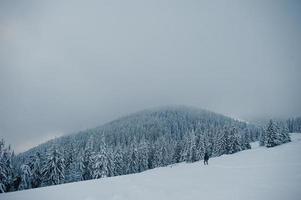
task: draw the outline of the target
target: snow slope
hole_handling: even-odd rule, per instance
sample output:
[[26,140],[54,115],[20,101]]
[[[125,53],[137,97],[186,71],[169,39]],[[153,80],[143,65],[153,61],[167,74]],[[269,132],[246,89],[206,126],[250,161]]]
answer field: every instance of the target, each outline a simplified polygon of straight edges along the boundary
[[4,194],[0,194],[0,200],[14,200],[18,199],[27,200],[31,200],[35,199],[40,200],[60,199],[77,200],[94,200],[98,199],[111,200],[155,200],[164,200],[173,199],[186,200],[205,199],[216,200],[220,199],[229,200],[249,200],[265,199],[281,200],[285,199],[292,200],[301,198],[301,134],[292,134],[293,142],[269,149],[252,144],[253,149],[233,154],[210,159],[209,166],[205,166],[200,162],[188,164],[184,163],[176,165],[151,170],[138,174],[128,175],[61,185],[16,192]]

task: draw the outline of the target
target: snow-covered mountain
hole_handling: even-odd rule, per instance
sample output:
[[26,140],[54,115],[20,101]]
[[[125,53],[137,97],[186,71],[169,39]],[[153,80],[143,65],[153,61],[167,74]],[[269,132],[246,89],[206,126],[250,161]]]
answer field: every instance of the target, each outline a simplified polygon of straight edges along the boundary
[[51,140],[20,154],[21,156],[30,154],[47,149],[62,143],[67,145],[75,141],[80,141],[81,147],[85,145],[92,136],[94,140],[99,140],[103,135],[108,136],[105,140],[115,139],[120,141],[115,141],[115,143],[127,143],[130,141],[121,141],[128,136],[137,139],[143,137],[146,139],[153,139],[170,134],[174,137],[180,137],[192,131],[205,131],[216,132],[220,129],[231,126],[249,131],[250,141],[253,141],[258,139],[260,129],[258,129],[255,125],[239,120],[206,110],[187,106],[166,106],[145,110],[122,117],[112,121],[99,127],[81,131],[79,133],[61,137]]
[[212,157],[233,153],[250,148],[250,142],[257,140],[262,130],[251,124],[235,120],[225,116],[208,111],[186,106],[170,106],[166,107],[146,110],[126,116],[99,127],[91,129],[72,135],[61,137],[50,141],[21,154],[14,160],[14,177],[21,176],[21,182],[19,186],[10,187],[9,191],[14,191],[10,188],[26,189],[72,182],[136,173],[151,169],[181,162],[195,162],[203,159],[206,152]]
[[293,200],[299,200],[301,195],[301,133],[292,134],[292,142],[272,148],[258,147],[258,143],[252,143],[252,149],[229,155],[225,155],[210,159],[208,166],[204,166],[202,162],[188,163],[182,163],[154,169],[136,174],[93,180],[47,187],[4,194],[0,194],[0,199],[5,200],[17,200],[15,199],[30,200],[40,199],[47,200],[57,199],[90,200],[102,199],[111,200],[148,200],[170,200],[183,199],[187,200],[204,199],[217,200],[232,199],[255,200],[265,200],[269,199],[278,200],[288,199]]

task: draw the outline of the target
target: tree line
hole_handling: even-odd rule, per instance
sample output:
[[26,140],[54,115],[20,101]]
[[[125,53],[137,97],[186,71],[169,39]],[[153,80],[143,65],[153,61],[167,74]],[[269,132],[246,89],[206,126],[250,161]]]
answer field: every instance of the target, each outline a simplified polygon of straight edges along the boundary
[[181,162],[194,162],[202,160],[206,151],[212,157],[228,154],[251,148],[250,143],[266,136],[261,128],[206,111],[198,112],[184,109],[141,113],[118,120],[103,126],[76,134],[55,139],[21,154],[15,156],[11,148],[5,146],[3,139],[0,145],[0,192],[6,192],[86,180],[136,173],[151,169]]
[[290,131],[289,130],[288,125],[280,121],[276,122],[275,122],[272,120],[270,120],[267,125],[266,129],[262,134],[260,137],[260,141],[259,141],[261,146],[272,147],[277,146],[282,144],[287,143],[291,141],[289,134]]
[[[201,160],[206,152],[214,156],[219,156],[225,154],[231,154],[245,149],[249,149],[250,145],[246,137],[241,137],[235,127],[226,130],[217,136],[213,134],[205,135],[192,131],[185,136],[183,140],[175,141],[170,141],[165,137],[160,138],[154,143],[150,143],[144,139],[139,140],[135,139],[131,145],[122,147],[120,146],[113,148],[108,146],[103,138],[99,147],[94,146],[94,136],[90,138],[85,146],[85,148],[78,152],[71,147],[66,149],[56,146],[46,153],[35,152],[37,153],[31,156],[19,165],[10,148],[3,148],[4,144],[3,139],[1,145],[1,178],[1,192],[20,190],[64,183],[108,177],[141,172],[145,170],[181,162],[195,162]],[[19,168],[13,168],[16,164],[20,166]]]

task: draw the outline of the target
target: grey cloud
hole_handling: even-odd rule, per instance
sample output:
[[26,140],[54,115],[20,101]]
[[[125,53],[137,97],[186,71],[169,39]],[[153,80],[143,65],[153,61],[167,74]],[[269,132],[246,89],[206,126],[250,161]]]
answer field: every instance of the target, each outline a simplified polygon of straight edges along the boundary
[[33,145],[50,135],[56,136],[99,125],[122,115],[146,108],[171,104],[184,104],[208,109],[239,118],[248,118],[267,115],[289,117],[301,114],[300,94],[301,54],[301,18],[300,13],[301,3],[297,1],[224,1],[136,1],[51,1],[47,2],[37,1],[2,1],[0,7],[0,134],[21,151],[31,140]]

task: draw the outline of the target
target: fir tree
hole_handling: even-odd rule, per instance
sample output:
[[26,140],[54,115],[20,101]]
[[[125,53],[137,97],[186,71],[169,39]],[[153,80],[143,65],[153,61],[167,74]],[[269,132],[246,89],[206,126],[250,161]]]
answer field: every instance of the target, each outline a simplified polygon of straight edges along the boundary
[[20,168],[21,170],[21,182],[20,189],[27,189],[31,188],[32,175],[31,170],[29,166],[30,165],[24,164],[23,165],[22,164]]
[[93,161],[94,159],[93,166],[92,164],[93,169],[92,178],[94,179],[103,178],[108,176],[108,164],[106,156],[106,155],[102,152],[95,155]]
[[114,164],[115,162],[114,175],[116,176],[121,175],[125,173],[125,169],[123,156],[120,150],[119,149],[115,152],[114,157]]
[[188,162],[193,162],[197,161],[197,151],[196,142],[195,138],[196,140],[194,133],[192,133],[190,137],[192,138],[190,138],[190,142],[189,153]]
[[58,184],[63,183],[65,176],[64,177],[65,162],[63,157],[61,153],[55,149],[52,153],[48,155],[43,171],[43,176],[45,181],[46,179],[46,182],[49,182],[54,185]]
[[217,133],[216,140],[214,148],[214,156],[219,156],[224,154],[228,154],[228,143],[229,133],[226,127],[225,130],[220,132],[218,135]]
[[172,159],[173,163],[178,163],[182,160],[181,159],[182,146],[180,142],[181,141],[177,141],[175,146],[173,155]]
[[103,178],[109,176],[109,166],[107,150],[104,138],[102,136],[102,141],[100,147],[100,152],[95,155],[93,159],[92,170],[92,178],[94,179]]
[[289,128],[288,130],[287,124],[286,124],[282,122],[278,122],[277,126],[278,126],[277,132],[278,130],[279,143],[281,144],[286,143],[291,141],[289,134]]
[[240,140],[237,129],[234,126],[230,131],[228,135],[227,144],[227,154],[232,154],[237,152],[241,150],[242,145],[240,144]]
[[32,188],[36,188],[41,186],[42,180],[42,168],[41,157],[40,153],[37,152],[35,156],[33,156],[29,164],[29,165],[31,172],[32,177],[31,178],[31,184]]
[[93,142],[91,138],[90,138],[87,144],[81,157],[80,168],[82,179],[83,180],[88,180],[92,179],[93,175],[93,166],[92,166],[94,161],[93,160],[93,155],[92,151],[93,147]]
[[108,172],[107,176],[110,177],[115,176],[114,172],[115,170],[114,156],[113,153],[114,153],[112,149],[111,148],[107,148],[106,155],[107,155],[107,159],[108,165],[107,163],[108,168]]
[[12,152],[10,148],[10,145],[7,149],[5,146],[5,143],[3,139],[0,142],[0,193],[8,192],[11,186],[13,175],[12,160],[11,162],[12,156]]
[[138,165],[138,150],[136,146],[135,148],[134,144],[130,150],[129,157],[128,170],[127,170],[129,174],[133,173],[137,173],[139,168]]
[[266,130],[265,133],[265,146],[268,147],[273,147],[279,144],[279,138],[278,140],[277,130],[273,121],[271,120],[270,120]]
[[79,161],[81,161],[81,160],[77,158],[76,154],[77,154],[73,146],[73,143],[71,143],[69,147],[67,149],[66,148],[64,153],[65,165],[65,182],[72,182],[81,180],[80,166]]
[[148,150],[148,146],[144,140],[142,141],[138,148],[139,155],[138,158],[138,165],[139,163],[138,171],[140,172],[144,171],[148,169],[148,154],[149,154]]

